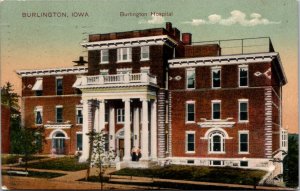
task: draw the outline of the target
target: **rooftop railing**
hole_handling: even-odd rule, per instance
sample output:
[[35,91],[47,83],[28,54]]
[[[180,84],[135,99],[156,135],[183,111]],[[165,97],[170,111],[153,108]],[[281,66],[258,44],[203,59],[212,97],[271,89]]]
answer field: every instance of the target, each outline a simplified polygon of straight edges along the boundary
[[259,53],[274,52],[273,44],[272,43],[270,37],[260,37],[256,38],[251,38],[237,39],[221,40],[209,41],[193,42],[193,45],[202,45],[213,44],[217,44],[220,46],[221,50],[220,55],[229,55],[244,54]]

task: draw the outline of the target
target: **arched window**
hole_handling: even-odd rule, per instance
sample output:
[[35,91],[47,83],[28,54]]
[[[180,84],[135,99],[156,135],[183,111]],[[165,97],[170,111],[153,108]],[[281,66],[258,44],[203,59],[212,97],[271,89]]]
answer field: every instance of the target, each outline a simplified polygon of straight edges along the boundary
[[210,133],[209,138],[209,153],[224,153],[225,151],[225,136],[223,132],[218,131],[214,131]]

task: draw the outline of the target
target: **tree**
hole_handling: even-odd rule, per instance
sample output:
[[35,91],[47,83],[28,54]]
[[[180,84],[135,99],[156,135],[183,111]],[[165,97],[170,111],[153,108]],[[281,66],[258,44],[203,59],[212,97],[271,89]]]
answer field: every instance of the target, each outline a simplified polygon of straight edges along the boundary
[[8,106],[10,109],[12,114],[18,114],[19,112],[20,106],[19,108],[18,100],[20,96],[16,93],[12,92],[14,91],[13,86],[10,82],[8,82],[2,87],[1,88],[1,104]]
[[115,158],[115,151],[110,149],[111,150],[106,149],[106,135],[103,129],[99,132],[92,131],[89,135],[90,139],[90,141],[92,146],[91,159],[90,161],[92,166],[97,168],[98,169],[97,171],[100,183],[101,183],[101,191],[103,188],[103,184],[105,171],[110,167]]
[[297,136],[293,135],[289,135],[288,140],[288,154],[284,159],[283,163],[284,167],[284,172],[283,177],[284,175],[284,181],[286,182],[286,186],[291,187],[297,187],[299,179],[298,180],[299,175],[298,160],[298,134]]

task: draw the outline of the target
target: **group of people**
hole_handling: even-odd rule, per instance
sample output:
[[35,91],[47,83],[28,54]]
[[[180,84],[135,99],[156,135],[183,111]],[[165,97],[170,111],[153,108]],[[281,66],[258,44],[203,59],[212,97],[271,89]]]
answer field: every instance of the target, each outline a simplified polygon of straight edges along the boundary
[[140,148],[133,147],[131,151],[132,161],[139,161],[139,160],[141,157],[141,153]]

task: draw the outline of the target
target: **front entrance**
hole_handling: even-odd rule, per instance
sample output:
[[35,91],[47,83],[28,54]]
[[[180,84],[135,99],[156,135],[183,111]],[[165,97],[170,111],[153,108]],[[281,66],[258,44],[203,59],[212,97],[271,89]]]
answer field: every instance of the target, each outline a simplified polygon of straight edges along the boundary
[[123,161],[124,151],[124,139],[119,139],[119,146],[118,150],[119,148],[119,153],[120,161]]
[[60,133],[57,133],[53,136],[52,141],[52,153],[55,154],[65,154],[65,136],[64,134],[59,132]]

